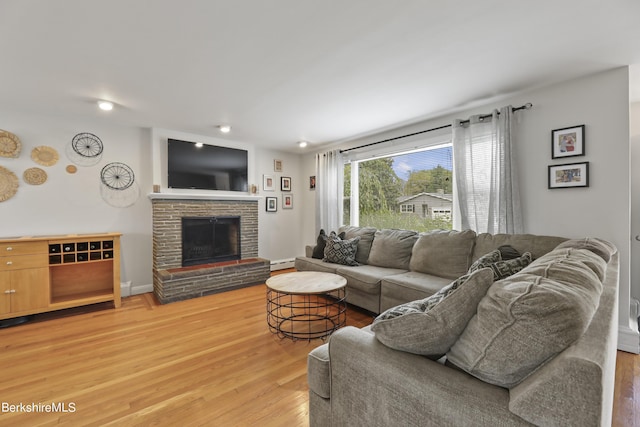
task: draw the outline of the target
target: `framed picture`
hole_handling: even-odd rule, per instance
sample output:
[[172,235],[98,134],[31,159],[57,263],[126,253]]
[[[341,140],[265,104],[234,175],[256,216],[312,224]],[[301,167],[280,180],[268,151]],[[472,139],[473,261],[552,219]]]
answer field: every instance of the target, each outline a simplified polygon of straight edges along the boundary
[[275,161],[274,159],[274,171],[277,172],[282,172],[283,168],[283,165],[282,160],[280,160],[276,159]]
[[548,177],[549,181],[548,186],[549,189],[562,188],[585,187],[589,187],[589,162],[584,162],[580,163],[576,163],[559,165],[548,165]]
[[277,198],[275,197],[266,197],[266,211],[269,212],[276,212],[277,210]]
[[281,177],[281,191],[291,191],[291,178],[289,177]]
[[271,175],[263,175],[263,190],[266,191],[274,191],[274,177]]
[[283,203],[282,208],[285,209],[292,209],[293,207],[293,196],[291,195],[283,195]]
[[309,189],[311,190],[315,190],[316,186],[316,176],[310,176],[309,179]]
[[575,156],[580,156],[585,155],[585,125],[581,125],[560,129],[552,130],[552,159]]

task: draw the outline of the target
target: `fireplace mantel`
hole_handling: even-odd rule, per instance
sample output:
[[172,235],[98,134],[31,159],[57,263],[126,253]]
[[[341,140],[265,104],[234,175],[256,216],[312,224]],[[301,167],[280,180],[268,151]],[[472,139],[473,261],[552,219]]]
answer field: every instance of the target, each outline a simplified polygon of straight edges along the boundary
[[219,194],[197,193],[190,194],[184,193],[150,193],[148,195],[149,199],[154,200],[211,200],[234,201],[258,201],[262,198],[260,196],[245,194],[232,195],[228,194]]

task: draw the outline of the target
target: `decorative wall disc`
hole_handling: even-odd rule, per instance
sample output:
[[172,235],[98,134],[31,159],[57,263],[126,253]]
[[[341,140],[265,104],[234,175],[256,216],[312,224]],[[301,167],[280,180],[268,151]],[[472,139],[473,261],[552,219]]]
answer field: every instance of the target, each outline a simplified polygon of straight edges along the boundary
[[8,169],[0,166],[0,202],[10,199],[12,197],[16,194],[19,184],[18,177],[12,172]]
[[126,164],[114,162],[106,165],[101,172],[101,179],[103,184],[112,189],[117,190],[123,190],[131,186],[134,181],[134,171],[128,166]]
[[7,131],[0,130],[0,156],[5,157],[14,158],[18,157],[21,151],[21,142],[17,136]]
[[34,185],[40,185],[47,181],[47,174],[44,170],[40,168],[34,167],[35,168],[30,168],[24,171],[23,176],[24,181],[29,184]]
[[31,157],[35,162],[44,166],[51,166],[57,163],[59,157],[58,153],[54,148],[47,146],[38,146],[31,151]]
[[102,142],[99,137],[91,133],[79,133],[73,137],[71,144],[74,151],[80,155],[84,157],[91,158],[99,156],[103,150],[103,146]]
[[71,174],[75,174],[77,171],[77,167],[74,165],[67,165],[65,169],[67,173]]

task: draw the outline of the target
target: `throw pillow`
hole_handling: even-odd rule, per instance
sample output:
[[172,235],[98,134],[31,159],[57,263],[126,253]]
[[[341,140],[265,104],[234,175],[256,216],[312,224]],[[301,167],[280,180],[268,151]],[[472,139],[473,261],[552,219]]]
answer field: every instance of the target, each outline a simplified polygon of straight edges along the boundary
[[392,229],[384,229],[376,231],[368,260],[368,264],[375,266],[408,270],[413,247],[419,235],[415,231]]
[[328,236],[325,248],[323,261],[350,266],[355,266],[359,265],[355,258],[356,257],[357,247],[360,238],[359,236],[352,239],[343,240],[341,239],[333,233]]
[[419,238],[413,248],[409,266],[411,271],[428,274],[451,279],[455,279],[467,273],[470,264],[476,236],[475,232],[471,230],[464,230],[462,231],[438,231],[420,234]]
[[502,260],[508,260],[517,258],[521,256],[521,254],[514,248],[510,245],[503,245],[497,248],[499,250],[501,254]]
[[571,248],[588,250],[600,256],[607,263],[610,261],[611,257],[617,250],[614,245],[604,240],[595,238],[585,238],[583,239],[573,239],[562,243],[556,247],[556,249]]
[[343,235],[342,239],[351,239],[358,236],[360,237],[356,254],[356,261],[361,264],[367,264],[375,234],[377,230],[375,227],[365,227],[345,226],[341,226],[339,230],[341,235]]
[[532,257],[530,253],[526,252],[520,257],[508,260],[502,260],[501,250],[496,249],[475,261],[469,269],[470,273],[481,268],[491,268],[494,273],[494,280],[500,280],[510,276],[520,271],[532,262]]
[[465,328],[467,324],[476,312],[476,307],[494,281],[491,269],[481,269],[473,273],[461,277],[426,299],[411,302],[389,309],[378,316],[373,322],[372,329],[377,339],[388,347],[398,350],[428,356],[433,359],[437,359],[444,355],[456,341]]
[[[324,251],[326,243],[328,237],[323,229],[321,229],[317,238],[317,243],[313,250],[312,254],[312,258],[323,259],[324,255]],[[346,233],[340,233],[337,237],[344,239]],[[331,234],[335,235],[335,232],[331,232]]]
[[515,386],[545,363],[569,346],[584,333],[597,309],[603,286],[598,272],[607,266],[601,258],[587,250],[559,249],[539,258],[520,273],[494,283],[477,307],[477,313],[469,322],[465,330],[447,354],[448,360],[458,367],[483,381],[507,388]]

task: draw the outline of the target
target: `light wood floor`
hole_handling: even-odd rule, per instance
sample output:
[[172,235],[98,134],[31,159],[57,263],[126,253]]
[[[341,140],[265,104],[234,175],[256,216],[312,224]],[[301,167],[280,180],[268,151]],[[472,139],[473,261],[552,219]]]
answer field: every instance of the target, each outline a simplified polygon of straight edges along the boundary
[[[3,406],[0,416],[0,426],[104,425],[123,426],[136,425],[153,426],[308,426],[308,406],[306,374],[306,357],[309,351],[322,343],[319,339],[312,342],[281,340],[269,332],[266,325],[265,302],[266,288],[262,285],[167,305],[158,304],[151,293],[124,298],[122,309],[73,310],[73,315],[61,313],[42,315],[35,322],[0,330],[0,402]],[[618,357],[614,426],[638,426],[640,415],[640,356],[619,352]],[[63,404],[76,412],[63,413],[31,412],[7,412],[5,406],[22,404]],[[370,323],[371,317],[359,311],[348,310],[348,324],[360,327]]]

